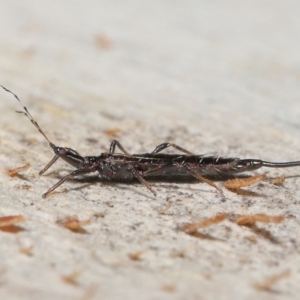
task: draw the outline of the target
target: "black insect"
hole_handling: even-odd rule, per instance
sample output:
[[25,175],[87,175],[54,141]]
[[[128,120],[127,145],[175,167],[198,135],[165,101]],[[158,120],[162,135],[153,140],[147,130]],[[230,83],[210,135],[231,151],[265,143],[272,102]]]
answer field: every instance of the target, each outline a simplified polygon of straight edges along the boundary
[[[196,155],[172,143],[163,143],[159,145],[150,153],[138,154],[129,154],[117,140],[113,140],[111,144],[108,152],[101,153],[99,156],[82,156],[76,151],[70,148],[57,146],[51,142],[31,115],[26,107],[23,105],[23,111],[16,111],[25,115],[45,138],[56,155],[39,173],[41,175],[46,171],[60,158],[75,167],[75,170],[62,178],[43,195],[43,199],[68,179],[75,176],[98,171],[100,179],[117,180],[132,180],[137,179],[155,195],[157,195],[149,183],[144,179],[149,177],[176,178],[183,176],[186,177],[194,177],[201,181],[208,183],[222,193],[222,190],[211,181],[203,176],[226,176],[242,172],[255,170],[262,167],[282,168],[300,166],[300,161],[286,162],[269,162],[258,159],[227,158],[216,156]],[[173,147],[184,154],[165,154],[160,152],[169,147]],[[1,87],[6,91],[10,93],[22,104],[18,96],[1,85]],[[116,146],[122,153],[115,153]]]

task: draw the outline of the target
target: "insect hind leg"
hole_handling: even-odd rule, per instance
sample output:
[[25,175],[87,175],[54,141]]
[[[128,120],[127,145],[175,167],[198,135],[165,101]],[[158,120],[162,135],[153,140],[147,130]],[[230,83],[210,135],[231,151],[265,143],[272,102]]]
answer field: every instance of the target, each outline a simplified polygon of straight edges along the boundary
[[195,154],[175,144],[166,142],[167,143],[163,143],[157,146],[151,153],[151,154],[155,154],[160,152],[167,148],[172,147],[182,152],[187,154],[188,155],[193,155]]

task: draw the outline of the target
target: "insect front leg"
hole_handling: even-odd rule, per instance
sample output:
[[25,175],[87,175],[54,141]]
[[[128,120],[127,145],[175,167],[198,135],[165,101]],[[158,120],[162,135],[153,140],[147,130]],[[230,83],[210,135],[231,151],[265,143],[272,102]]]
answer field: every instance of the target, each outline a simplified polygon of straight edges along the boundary
[[160,152],[165,149],[169,147],[172,147],[180,151],[189,155],[193,155],[195,154],[177,145],[172,143],[166,143],[168,142],[164,143],[163,143],[157,146],[151,153],[151,154],[155,154]]
[[39,175],[41,175],[45,172],[56,162],[59,157],[58,155],[55,155],[51,161],[39,172]]
[[87,173],[93,172],[95,170],[82,169],[78,169],[74,171],[65,176],[61,179],[45,193],[41,196],[44,198],[45,198],[58,187],[63,184],[66,180],[77,175]]
[[109,151],[109,153],[114,154],[115,152],[115,148],[117,147],[126,155],[130,155],[123,147],[120,143],[119,141],[115,140],[114,139],[111,143]]

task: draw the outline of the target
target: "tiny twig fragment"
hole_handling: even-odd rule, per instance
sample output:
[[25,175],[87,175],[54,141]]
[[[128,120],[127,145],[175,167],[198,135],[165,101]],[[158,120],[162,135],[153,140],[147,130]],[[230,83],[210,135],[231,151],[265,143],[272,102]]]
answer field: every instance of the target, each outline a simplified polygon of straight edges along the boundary
[[76,216],[74,217],[70,217],[60,220],[57,221],[58,224],[74,232],[82,233],[86,232],[82,227],[91,223],[91,221],[90,219],[82,221],[80,221]]
[[227,218],[227,214],[219,214],[217,216],[205,219],[199,222],[188,224],[181,228],[181,230],[188,234],[192,234],[196,233],[198,229],[204,228],[221,222]]
[[12,216],[6,216],[0,217],[0,228],[3,227],[11,226],[16,224],[17,223],[24,222],[25,220],[24,216],[20,215],[16,215]]
[[262,180],[266,179],[266,175],[264,174],[260,175],[254,176],[247,178],[238,178],[226,181],[224,184],[225,187],[231,190],[232,189],[240,189],[238,188],[249,186],[254,184]]
[[20,172],[25,171],[30,167],[30,163],[27,163],[26,165],[13,169],[7,170],[7,175],[11,177],[13,177],[19,174]]
[[290,270],[286,270],[280,273],[267,278],[262,282],[260,283],[255,283],[254,282],[253,287],[259,290],[269,291],[274,284],[275,284],[282,279],[289,276],[290,274]]
[[109,129],[105,131],[105,134],[109,136],[114,136],[114,137],[121,133],[123,131],[120,129],[115,128],[117,129]]
[[245,215],[239,216],[233,219],[233,222],[237,223],[238,225],[242,225],[247,226],[252,225],[257,222],[272,223],[279,223],[283,221],[283,216],[271,216],[263,214],[256,214],[254,215]]

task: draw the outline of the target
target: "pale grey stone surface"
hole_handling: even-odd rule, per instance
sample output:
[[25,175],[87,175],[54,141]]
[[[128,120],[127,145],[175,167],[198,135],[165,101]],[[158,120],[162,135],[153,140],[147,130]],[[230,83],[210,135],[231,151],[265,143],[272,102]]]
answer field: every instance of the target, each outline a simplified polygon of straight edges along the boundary
[[[106,130],[121,129],[117,137],[129,152],[148,152],[163,141],[171,141],[197,153],[211,153],[279,161],[300,159],[300,39],[299,1],[82,1],[30,1],[2,0],[0,4],[0,82],[19,95],[51,140],[59,145],[73,147],[84,155],[95,155],[107,150],[112,137],[106,134]],[[158,195],[155,199],[142,185],[92,183],[84,180],[70,180],[47,199],[40,198],[43,193],[72,168],[60,161],[45,176],[39,177],[38,172],[52,157],[51,150],[43,138],[25,118],[13,112],[21,106],[8,94],[1,90],[0,107],[1,216],[23,214],[28,220],[21,225],[24,230],[15,234],[0,232],[0,299],[285,299],[298,299],[300,290],[299,264],[300,169],[262,170],[254,174],[265,173],[271,178],[280,175],[288,176],[283,187],[276,187],[266,181],[250,189],[262,193],[264,197],[239,196],[225,190],[227,201],[222,202],[219,194],[208,185],[198,184],[153,183]],[[177,230],[178,225],[200,220],[223,212],[233,214],[256,214],[284,215],[285,219],[281,224],[259,224],[276,242],[257,234],[248,228],[240,227],[228,221],[202,231],[216,240],[191,237]],[[67,216],[76,216],[83,220],[91,218],[92,224],[85,227],[87,234],[77,234],[60,227],[56,221]],[[251,284],[290,269],[291,275],[274,285],[273,293],[258,291]],[[20,177],[10,178],[4,172],[29,162],[32,167]],[[80,271],[76,286],[63,282],[62,276]],[[32,256],[23,255],[20,248],[33,245]],[[142,251],[140,261],[129,260],[128,254]],[[158,214],[170,201],[172,205],[165,215]]]

